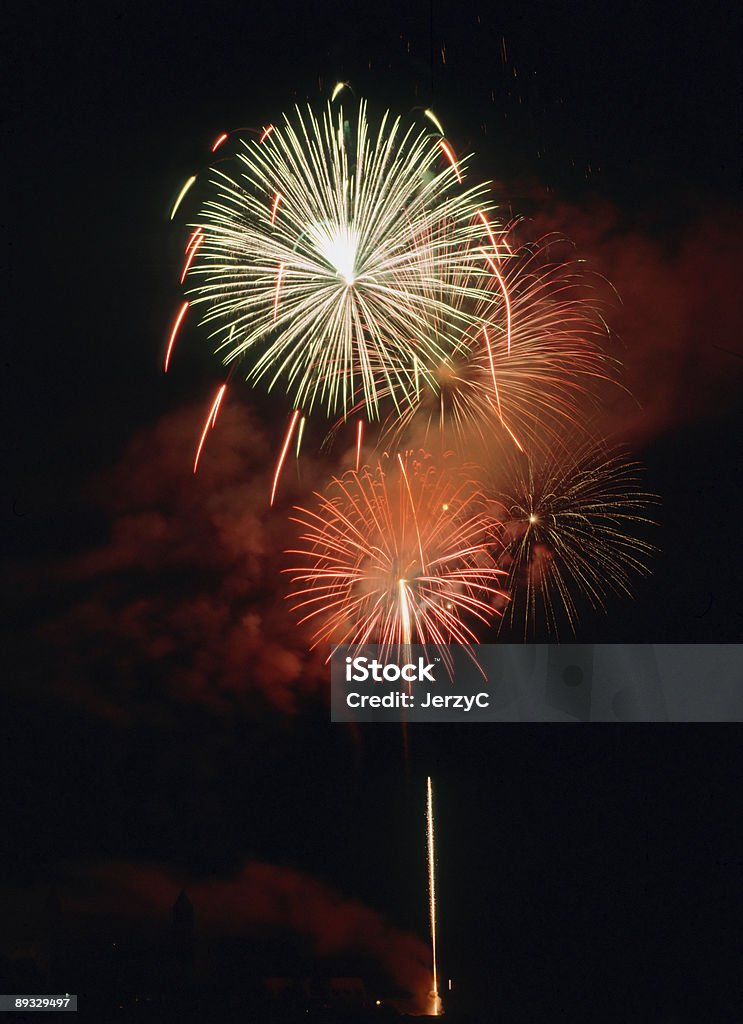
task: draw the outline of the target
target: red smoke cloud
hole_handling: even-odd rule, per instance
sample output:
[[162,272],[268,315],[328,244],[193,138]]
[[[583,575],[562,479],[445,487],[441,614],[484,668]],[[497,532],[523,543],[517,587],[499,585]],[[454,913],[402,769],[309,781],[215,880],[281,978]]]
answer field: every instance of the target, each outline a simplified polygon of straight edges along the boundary
[[655,233],[623,226],[618,210],[604,202],[585,208],[560,205],[536,216],[529,230],[537,235],[557,231],[574,242],[577,255],[607,279],[608,322],[618,341],[613,353],[624,363],[624,381],[632,400],[619,398],[606,410],[606,430],[632,442],[644,441],[691,420],[717,414],[740,393],[743,352],[740,331],[743,310],[741,237],[743,217],[739,211],[721,209],[688,216],[685,226]]
[[[209,434],[197,476],[191,472],[200,414],[191,409],[176,412],[135,436],[117,466],[91,487],[91,496],[110,521],[110,535],[106,542],[65,562],[54,570],[57,584],[70,590],[70,607],[46,627],[46,636],[63,656],[59,687],[99,712],[114,718],[134,718],[166,699],[197,701],[217,710],[258,700],[282,712],[295,712],[303,696],[317,692],[326,675],[321,656],[308,655],[309,642],[285,605],[281,555],[288,539],[287,509],[298,489],[297,470],[290,459],[280,485],[285,507],[268,508],[268,495],[276,455],[250,413],[234,401],[222,410],[216,429]],[[300,471],[312,478],[312,463],[303,457]]]
[[337,892],[302,872],[269,864],[250,862],[231,880],[192,880],[177,878],[160,867],[122,863],[97,864],[85,869],[83,881],[72,881],[63,892],[64,907],[74,912],[112,913],[141,918],[166,920],[179,893],[184,886],[194,907],[197,931],[215,935],[238,934],[275,926],[308,939],[315,955],[322,958],[344,953],[362,954],[378,964],[391,980],[412,996],[412,1010],[424,1011],[431,984],[430,948],[420,939],[393,926],[378,912]]

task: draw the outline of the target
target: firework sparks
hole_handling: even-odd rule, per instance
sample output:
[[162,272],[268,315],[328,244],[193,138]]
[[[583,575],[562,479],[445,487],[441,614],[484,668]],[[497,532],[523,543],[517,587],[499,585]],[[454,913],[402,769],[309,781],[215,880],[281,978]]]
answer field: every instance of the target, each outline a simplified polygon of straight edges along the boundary
[[439,470],[425,454],[379,463],[373,472],[367,466],[334,479],[325,494],[318,494],[315,510],[298,508],[295,520],[302,529],[302,547],[288,553],[299,557],[301,567],[290,569],[293,587],[290,598],[305,620],[315,624],[314,645],[324,642],[343,644],[476,643],[472,620],[489,623],[495,614],[494,604],[504,599],[498,583],[503,573],[493,555],[494,528],[475,483]]
[[429,915],[432,950],[432,1013],[437,1016],[441,1014],[441,1003],[438,984],[437,947],[437,924],[435,878],[435,843],[432,778],[428,776],[427,782],[426,818],[427,824],[427,852],[429,903]]
[[557,634],[560,618],[565,617],[574,632],[578,614],[576,595],[583,594],[594,608],[604,608],[606,596],[611,592],[630,594],[632,573],[646,574],[653,545],[632,535],[645,524],[652,524],[647,508],[658,499],[640,489],[638,482],[639,467],[622,453],[588,441],[569,443],[534,458],[512,458],[501,466],[494,488],[501,525],[506,560],[510,563],[509,587],[512,599],[507,617],[513,623],[522,618],[525,637],[543,618],[549,632]]
[[275,223],[276,218],[281,198],[281,194],[277,192],[272,205],[270,221],[272,227]]
[[190,305],[186,300],[181,307],[175,321],[169,338],[164,361],[164,372],[168,372],[169,365],[173,349],[180,326]]
[[183,284],[194,259],[203,240],[203,233],[200,228],[197,228],[187,249],[187,253],[179,283]]
[[204,426],[198,445],[195,456],[193,468],[193,473],[196,474],[198,467],[203,447],[209,430],[215,426],[218,413],[228,385],[223,384],[220,388],[211,407]]
[[196,242],[203,233],[203,229],[199,226],[195,227],[188,240],[183,254],[187,256]]
[[[388,418],[383,436],[400,444],[412,436],[427,443],[432,428],[440,434],[444,449],[453,446],[460,452],[472,452],[473,441],[490,446],[501,429],[521,452],[550,445],[567,431],[580,426],[597,385],[616,381],[617,364],[603,350],[607,329],[583,274],[573,264],[546,264],[544,251],[538,247],[519,251],[504,258],[502,266],[488,257],[488,262],[495,274],[487,299],[477,301],[471,316],[482,325],[476,330],[443,323],[442,330],[457,332],[451,343],[451,355],[440,362],[433,372],[434,386],[423,385],[415,404]],[[462,302],[470,301],[465,291]]]
[[499,284],[503,298],[505,310],[506,338],[506,350],[509,356],[511,352],[512,322],[512,315],[510,299],[508,289],[501,273],[493,259],[483,250],[481,250]]
[[173,220],[181,204],[187,193],[196,181],[196,176],[192,175],[184,184],[175,202],[171,211],[170,218],[171,222]]
[[297,459],[299,458],[304,432],[306,421],[306,417],[302,416],[300,420],[297,434],[296,451],[296,455]]
[[[231,375],[240,362],[250,383],[285,388],[294,408],[275,468],[270,494],[271,507],[292,441],[299,457],[307,418],[318,405],[339,418],[326,440],[356,414],[355,469],[332,481],[313,509],[297,509],[302,534],[290,597],[314,628],[313,644],[476,644],[475,621],[489,623],[510,600],[509,621],[523,615],[526,633],[541,619],[554,634],[563,613],[574,630],[580,592],[597,608],[611,589],[628,592],[632,571],[645,572],[650,545],[629,535],[652,498],[636,489],[634,463],[583,440],[587,400],[599,403],[604,382],[616,383],[617,364],[603,351],[608,331],[585,274],[574,263],[550,263],[550,241],[514,249],[494,219],[486,185],[462,188],[466,159],[457,159],[434,112],[422,111],[430,125],[406,127],[387,112],[373,130],[362,101],[354,117],[343,114],[340,82],[322,115],[299,109],[241,141],[234,174],[213,169],[207,200],[187,243],[179,281],[191,286],[170,330],[164,362],[165,373],[188,308],[196,304]],[[497,440],[502,462],[487,499],[474,482],[406,449],[427,443],[433,427],[442,450],[472,457],[473,441],[488,452]],[[365,423],[383,418],[381,445],[391,450],[371,467],[362,466]],[[226,392],[226,383],[216,395],[197,445],[194,473]],[[432,916],[435,1012],[439,1012],[435,922]],[[181,188],[170,215],[172,221],[196,179],[194,174]],[[498,588],[506,569],[512,570],[506,593]],[[223,131],[211,147],[215,153],[229,137]]]
[[[488,207],[487,185],[458,190],[449,168],[440,168],[440,143],[424,127],[403,128],[401,121],[386,114],[374,134],[361,102],[356,118],[347,119],[338,103],[319,117],[299,109],[259,140],[242,140],[237,162],[239,175],[212,171],[211,194],[201,214],[205,237],[188,278],[196,283],[191,293],[225,363],[245,360],[248,380],[273,388],[280,379],[298,406],[310,412],[316,403],[345,416],[361,396],[368,418],[377,418],[381,389],[398,406],[411,402],[419,376],[431,380],[429,368],[447,356],[446,339],[436,327],[443,321],[468,324],[466,305],[458,301],[462,286],[473,298],[486,288],[488,268],[473,269],[483,226],[477,214]],[[454,268],[464,261],[470,271],[455,284]],[[451,164],[459,182],[461,160]]]
[[446,135],[445,134],[443,127],[441,123],[434,113],[429,109],[424,110],[424,114],[435,126],[442,136]]
[[455,174],[457,181],[461,184],[463,180],[456,158],[451,148],[444,139],[439,139],[439,146],[446,156]]
[[284,442],[277,464],[272,484],[269,505],[273,506],[278,483],[280,476],[297,422],[301,414],[297,408],[293,413],[285,438]]
[[362,419],[359,419],[357,426],[356,451],[356,472],[359,472],[362,447],[364,423]]

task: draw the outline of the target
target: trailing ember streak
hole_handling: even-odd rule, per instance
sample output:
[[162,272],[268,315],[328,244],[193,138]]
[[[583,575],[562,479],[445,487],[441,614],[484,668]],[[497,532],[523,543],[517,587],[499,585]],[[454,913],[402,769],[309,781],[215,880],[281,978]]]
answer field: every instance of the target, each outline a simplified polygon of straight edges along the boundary
[[284,272],[284,264],[280,263],[278,269],[276,282],[274,303],[273,310],[273,319],[275,323],[277,318],[278,306],[281,283]]
[[453,169],[458,182],[461,184],[463,179],[458,167],[457,161],[450,147],[444,139],[439,140],[439,145],[447,157]]
[[220,388],[215,399],[205,423],[203,431],[201,435],[195,457],[193,469],[194,474],[197,472],[199,461],[208,431],[215,426],[217,415],[223,398],[226,391],[227,385],[223,384]]
[[175,202],[170,215],[170,220],[173,220],[181,203],[185,196],[196,180],[195,174],[188,179],[182,188]]
[[420,560],[421,569],[425,572],[426,568],[426,562],[423,550],[423,546],[417,517],[415,504],[412,493],[402,454],[398,453],[397,457],[410,504],[411,511],[416,533]]
[[499,284],[503,296],[506,314],[507,352],[510,356],[511,350],[512,317],[510,300],[507,287],[500,272],[492,258],[488,256],[484,249],[480,249],[483,254]]
[[213,154],[225,141],[228,137],[228,133],[225,132],[218,136],[213,145],[211,150]]
[[498,414],[502,421],[502,415],[495,368],[490,340],[486,327],[483,325],[483,333],[485,340],[489,361],[498,410]]
[[274,127],[273,123],[264,128],[262,133],[259,139],[259,143],[263,143],[269,135],[274,131]]
[[520,452],[524,453],[524,448],[503,417],[497,380],[490,341],[486,328],[483,326],[483,333],[486,343],[491,371],[494,391],[497,407],[497,412],[500,423],[507,432]]
[[402,634],[403,644],[408,648],[411,644],[411,621],[410,608],[407,590],[407,582],[404,578],[399,580],[400,604],[400,608],[402,627]]
[[201,226],[197,226],[190,235],[184,251],[184,255],[188,255],[192,247],[203,234],[203,229]]
[[484,225],[497,258],[499,258],[497,243],[488,219],[482,211],[478,211],[478,216]]
[[168,373],[169,364],[176,337],[180,326],[189,307],[189,302],[185,300],[180,309],[170,335],[164,362],[164,372]]
[[359,471],[362,446],[363,430],[363,420],[359,419],[357,426],[356,458],[356,472]]
[[299,457],[303,436],[306,421],[306,417],[303,416],[300,421],[298,430],[296,448],[296,457]]
[[276,491],[280,475],[291,441],[296,425],[297,421],[300,416],[300,410],[296,409],[293,413],[285,439],[277,464],[274,476],[269,505],[273,506]]
[[274,225],[279,206],[281,199],[281,194],[277,192],[274,199],[272,206],[270,221],[271,225]]
[[427,779],[427,801],[426,805],[428,872],[429,908],[432,950],[432,996],[433,1004],[432,1009],[433,1015],[437,1016],[441,1014],[441,1002],[438,987],[437,944],[436,900],[435,889],[435,848],[432,781],[430,775]]
[[436,127],[439,131],[442,136],[446,135],[445,134],[443,127],[440,122],[436,116],[430,109],[425,109],[424,114]]
[[186,259],[184,265],[180,280],[180,283],[183,284],[193,261],[199,248],[203,241],[203,233],[196,236],[191,246]]

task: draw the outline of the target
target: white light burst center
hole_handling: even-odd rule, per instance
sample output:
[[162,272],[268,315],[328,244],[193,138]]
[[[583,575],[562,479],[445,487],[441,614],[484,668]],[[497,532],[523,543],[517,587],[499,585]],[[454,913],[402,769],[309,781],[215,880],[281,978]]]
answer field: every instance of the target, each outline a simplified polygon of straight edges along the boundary
[[338,276],[350,287],[354,284],[356,273],[356,260],[359,241],[359,233],[348,225],[333,224],[324,222],[312,226],[309,233],[318,252],[333,268]]

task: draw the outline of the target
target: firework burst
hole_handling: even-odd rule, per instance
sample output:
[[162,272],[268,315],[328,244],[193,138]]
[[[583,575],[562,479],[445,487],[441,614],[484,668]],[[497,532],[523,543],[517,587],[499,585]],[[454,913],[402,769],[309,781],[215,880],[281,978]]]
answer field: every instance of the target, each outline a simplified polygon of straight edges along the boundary
[[301,527],[301,547],[288,553],[300,560],[297,568],[290,569],[293,587],[290,597],[304,620],[315,624],[314,644],[440,644],[477,642],[472,626],[477,621],[489,623],[496,614],[494,604],[505,599],[498,584],[504,575],[493,555],[494,521],[486,511],[483,496],[473,481],[442,471],[423,453],[382,460],[373,470],[366,467],[334,479],[325,494],[318,494],[314,510],[298,508],[295,520]]
[[576,596],[582,594],[594,608],[603,608],[609,592],[622,592],[630,596],[633,573],[646,574],[653,546],[635,534],[651,522],[647,509],[658,499],[640,489],[638,464],[628,460],[623,452],[585,441],[561,445],[532,459],[514,454],[501,466],[494,511],[500,519],[504,553],[502,563],[510,568],[509,590],[511,601],[505,617],[513,624],[522,620],[525,637],[543,621],[554,635],[563,616],[574,632],[578,614]]
[[383,437],[390,443],[414,440],[428,444],[437,434],[444,449],[455,447],[460,453],[471,452],[474,443],[489,446],[499,437],[522,451],[549,444],[584,420],[586,407],[602,384],[617,380],[617,364],[602,348],[608,334],[588,276],[575,264],[547,262],[547,244],[525,247],[496,262],[488,291],[474,298],[465,280],[458,280],[457,301],[463,314],[459,321],[439,321],[438,328],[451,333],[439,345],[451,353],[430,370],[433,386],[427,383],[417,390],[415,402],[386,421]]
[[429,127],[406,127],[387,113],[374,132],[362,101],[354,118],[346,119],[342,107],[329,105],[321,116],[298,109],[258,140],[241,140],[236,176],[213,170],[211,191],[200,216],[201,240],[189,268],[190,304],[202,308],[202,317],[225,364],[245,359],[247,379],[272,387],[280,381],[296,406],[309,413],[316,404],[343,415],[360,399],[370,419],[378,417],[381,391],[399,408],[413,401],[419,381],[451,351],[437,326],[443,319],[463,330],[469,323],[463,288],[474,300],[489,276],[480,255],[463,282],[459,264],[473,258],[475,240],[492,250],[483,222],[488,205],[487,186],[461,187],[464,162],[449,159]]

